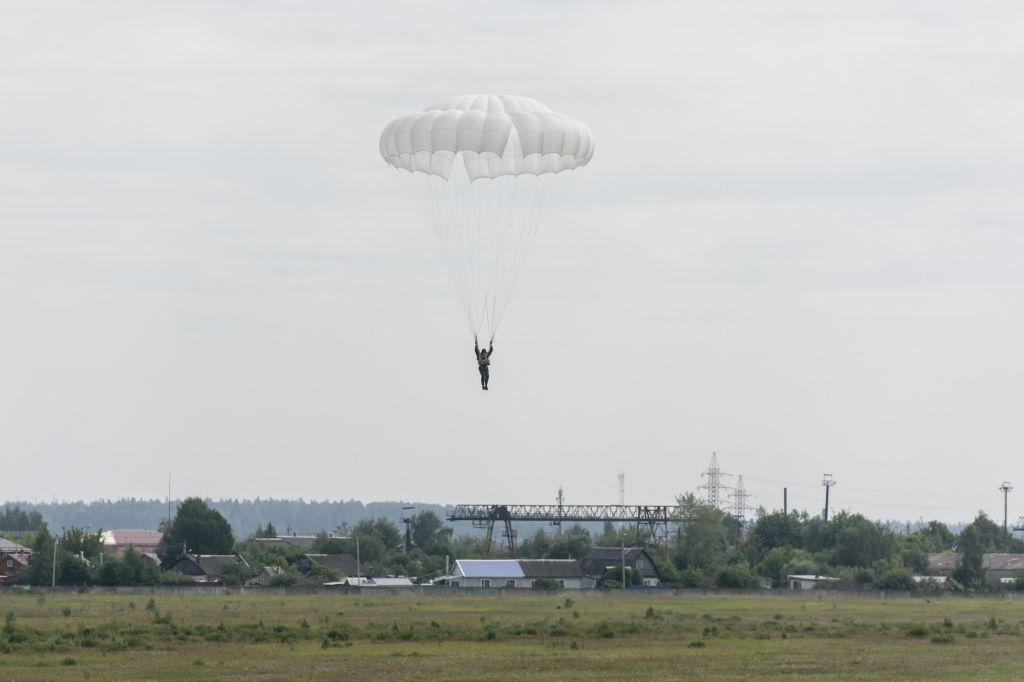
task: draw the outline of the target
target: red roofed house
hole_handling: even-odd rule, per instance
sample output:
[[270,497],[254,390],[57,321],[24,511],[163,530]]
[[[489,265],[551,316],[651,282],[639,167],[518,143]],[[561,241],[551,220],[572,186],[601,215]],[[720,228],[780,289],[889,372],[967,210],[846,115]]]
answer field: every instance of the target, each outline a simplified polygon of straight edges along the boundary
[[28,565],[32,550],[4,538],[0,538],[0,584],[13,583],[17,576]]

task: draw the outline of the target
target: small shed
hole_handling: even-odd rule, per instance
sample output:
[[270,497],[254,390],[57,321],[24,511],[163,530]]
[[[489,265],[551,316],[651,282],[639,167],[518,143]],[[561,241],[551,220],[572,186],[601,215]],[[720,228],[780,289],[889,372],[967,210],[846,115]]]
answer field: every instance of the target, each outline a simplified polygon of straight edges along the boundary
[[815,575],[787,575],[787,584],[789,589],[800,590],[813,589],[821,587],[828,587],[833,584],[841,581],[837,578]]

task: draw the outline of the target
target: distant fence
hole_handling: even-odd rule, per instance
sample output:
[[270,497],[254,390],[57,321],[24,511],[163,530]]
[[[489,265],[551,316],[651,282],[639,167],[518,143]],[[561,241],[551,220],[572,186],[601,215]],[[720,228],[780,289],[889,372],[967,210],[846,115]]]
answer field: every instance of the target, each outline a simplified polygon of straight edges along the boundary
[[785,589],[717,589],[633,588],[622,590],[570,589],[540,590],[529,588],[495,588],[439,587],[424,585],[405,587],[275,587],[253,586],[231,587],[220,585],[170,585],[105,587],[101,586],[79,587],[30,587],[13,585],[0,587],[0,594],[15,592],[93,593],[100,594],[167,596],[189,596],[262,595],[284,597],[290,596],[401,595],[421,597],[440,596],[474,597],[493,596],[512,598],[540,594],[572,594],[574,598],[612,599],[642,596],[653,600],[676,599],[752,598],[821,600],[839,598],[883,599],[895,598],[961,599],[966,598],[1024,600],[1024,592],[981,592],[854,590],[820,589],[797,590]]

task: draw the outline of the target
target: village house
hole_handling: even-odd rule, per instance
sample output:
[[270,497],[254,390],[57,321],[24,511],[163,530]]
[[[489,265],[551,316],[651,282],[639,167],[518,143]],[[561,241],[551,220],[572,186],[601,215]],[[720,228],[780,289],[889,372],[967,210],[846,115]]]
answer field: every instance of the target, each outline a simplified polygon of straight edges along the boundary
[[355,557],[349,554],[303,554],[296,562],[296,568],[304,574],[309,572],[316,566],[320,566],[337,574],[343,578],[362,574]]
[[28,566],[32,550],[5,538],[0,538],[0,584],[6,584],[14,582],[18,574]]
[[634,574],[640,574],[644,586],[656,586],[660,584],[661,577],[653,560],[643,547],[618,548],[614,547],[594,547],[580,562],[580,567],[584,574],[593,578],[598,581],[610,570],[615,574],[617,579],[621,580],[621,573],[623,566],[628,569]]
[[162,532],[153,530],[129,529],[127,530],[111,530],[103,531],[101,538],[104,548],[119,557],[123,556],[128,547],[133,547],[133,549],[141,554],[154,554],[162,538]]
[[571,589],[587,589],[596,587],[596,580],[583,574],[579,562],[572,560],[525,560],[507,559],[505,560],[457,560],[450,574],[440,579],[433,581],[433,585],[453,587],[484,588],[531,588],[540,581],[553,587]]
[[214,582],[220,582],[226,570],[231,571],[236,566],[240,568],[244,581],[254,574],[249,564],[239,555],[201,555],[185,554],[169,567],[170,569],[192,577],[195,582],[205,583]]

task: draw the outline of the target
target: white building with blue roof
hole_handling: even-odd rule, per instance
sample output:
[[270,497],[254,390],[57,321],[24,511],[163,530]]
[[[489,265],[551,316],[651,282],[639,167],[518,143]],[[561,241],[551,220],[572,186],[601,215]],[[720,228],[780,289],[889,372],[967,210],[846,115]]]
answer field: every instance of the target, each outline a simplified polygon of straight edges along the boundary
[[451,573],[443,578],[434,581],[434,585],[467,588],[532,588],[537,580],[543,579],[560,588],[573,589],[591,589],[597,585],[594,579],[584,575],[578,562],[574,560],[533,560],[521,559],[471,560],[456,560]]

